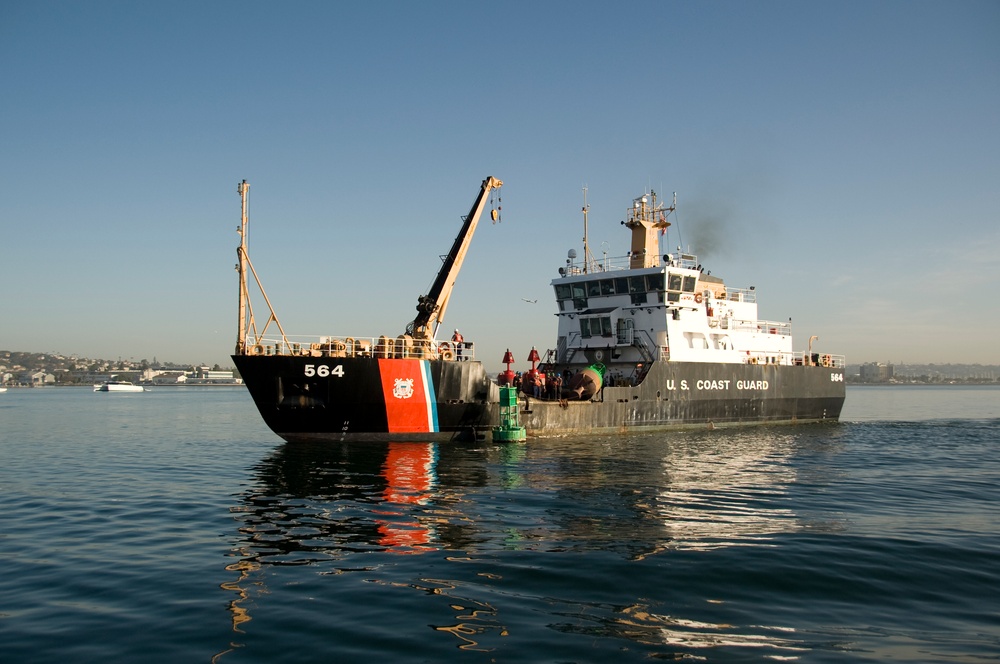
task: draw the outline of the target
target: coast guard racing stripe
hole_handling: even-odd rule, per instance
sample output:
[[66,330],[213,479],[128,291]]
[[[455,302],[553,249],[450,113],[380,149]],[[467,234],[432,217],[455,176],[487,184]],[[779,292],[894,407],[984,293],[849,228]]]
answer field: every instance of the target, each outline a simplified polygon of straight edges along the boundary
[[438,432],[439,428],[434,389],[430,375],[428,361],[412,359],[379,359],[379,367],[389,433],[421,432]]

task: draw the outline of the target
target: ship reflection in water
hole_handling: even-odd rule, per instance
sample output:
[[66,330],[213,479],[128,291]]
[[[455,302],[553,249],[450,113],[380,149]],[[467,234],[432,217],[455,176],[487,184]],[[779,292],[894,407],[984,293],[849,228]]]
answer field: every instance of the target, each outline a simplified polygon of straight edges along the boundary
[[404,553],[417,553],[424,550],[420,547],[432,546],[434,535],[432,524],[418,520],[407,512],[407,506],[428,504],[435,484],[436,445],[416,443],[390,443],[382,470],[386,485],[383,491],[384,509],[381,515],[385,519],[376,519],[380,536],[378,543],[395,552]]
[[[284,445],[255,466],[257,480],[232,509],[240,525],[231,569],[240,578],[223,586],[230,594],[234,628],[238,632],[264,598],[274,575],[262,572],[282,566],[311,566],[319,576],[364,572],[377,584],[409,587],[428,595],[448,595],[457,622],[431,628],[457,636],[461,648],[492,650],[484,641],[508,634],[491,597],[463,596],[461,587],[499,581],[506,558],[540,553],[575,553],[614,557],[620,564],[637,566],[657,555],[770,545],[775,537],[801,530],[839,528],[838,523],[805,523],[789,508],[788,488],[796,479],[795,458],[804,437],[783,428],[750,431],[682,433],[669,436],[534,439],[522,444],[413,443]],[[591,628],[643,642],[682,643],[691,648],[739,644],[794,650],[786,629],[770,628],[772,635],[749,634],[728,624],[715,625],[655,614],[647,597],[621,601]],[[429,556],[426,574],[394,570],[399,554]],[[596,618],[589,600],[551,609],[563,617],[581,611],[581,621]],[[567,563],[551,557],[541,567],[564,569]],[[571,565],[604,564],[577,558]],[[575,631],[563,624],[550,624],[550,629]]]

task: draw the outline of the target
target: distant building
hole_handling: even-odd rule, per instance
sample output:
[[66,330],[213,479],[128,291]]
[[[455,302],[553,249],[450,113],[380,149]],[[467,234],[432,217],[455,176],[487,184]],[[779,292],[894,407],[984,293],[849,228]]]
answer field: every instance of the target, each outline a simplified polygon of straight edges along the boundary
[[861,382],[870,382],[874,383],[883,382],[888,382],[894,378],[893,365],[873,362],[860,365],[860,378]]
[[202,368],[199,373],[199,379],[209,382],[231,383],[236,382],[233,371],[214,370],[210,370],[206,368]]
[[184,371],[163,371],[147,370],[144,375],[143,380],[157,385],[185,384],[188,377]]
[[22,384],[34,386],[38,386],[55,383],[55,377],[53,374],[38,371],[21,375],[20,381]]

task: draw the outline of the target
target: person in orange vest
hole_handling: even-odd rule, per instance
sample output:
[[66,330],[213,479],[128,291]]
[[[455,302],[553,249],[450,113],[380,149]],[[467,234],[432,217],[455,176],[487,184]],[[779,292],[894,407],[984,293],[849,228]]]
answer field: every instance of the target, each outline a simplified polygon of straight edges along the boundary
[[464,339],[457,328],[456,330],[455,328],[452,340],[455,346],[456,358],[460,362],[462,359],[462,354],[464,343]]

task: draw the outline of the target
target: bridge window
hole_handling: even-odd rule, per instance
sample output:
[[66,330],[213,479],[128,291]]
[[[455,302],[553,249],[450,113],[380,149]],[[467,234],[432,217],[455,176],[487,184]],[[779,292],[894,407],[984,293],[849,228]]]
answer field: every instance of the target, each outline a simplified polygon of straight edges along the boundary
[[684,275],[671,272],[668,276],[667,285],[668,295],[667,300],[671,302],[679,301],[676,294],[681,292],[688,293],[694,293],[697,286],[697,277],[692,275]]
[[580,318],[581,338],[589,338],[598,336],[605,337],[611,337],[613,328],[610,316],[601,316],[603,317],[584,318]]

